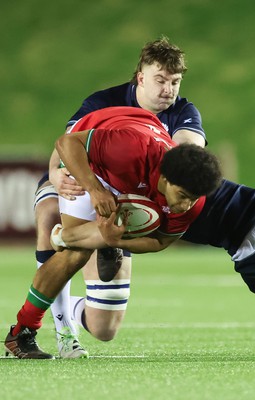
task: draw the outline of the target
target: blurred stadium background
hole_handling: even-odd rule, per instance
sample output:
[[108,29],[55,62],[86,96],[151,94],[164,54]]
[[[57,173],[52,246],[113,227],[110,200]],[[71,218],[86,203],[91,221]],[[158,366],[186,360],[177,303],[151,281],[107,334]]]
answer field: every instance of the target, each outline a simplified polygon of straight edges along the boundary
[[98,0],[94,2],[84,0],[40,2],[33,0],[12,0],[1,4],[0,45],[1,49],[0,70],[1,93],[0,104],[1,133],[0,138],[0,231],[2,239],[8,237],[13,238],[21,234],[24,239],[34,233],[33,208],[33,193],[41,173],[45,169],[56,138],[63,133],[67,121],[80,105],[83,99],[92,92],[127,81],[131,79],[142,45],[164,34],[185,51],[189,70],[183,81],[180,94],[194,103],[201,112],[210,147],[222,160],[226,177],[254,187],[254,157],[255,139],[254,112],[255,74],[254,70],[255,56],[253,49],[255,38],[254,19],[255,3],[249,0],[226,0],[222,1],[208,0],[118,0]]
[[[39,178],[47,165],[56,138],[64,132],[66,122],[81,104],[82,100],[92,92],[128,81],[132,76],[142,45],[164,34],[185,51],[189,70],[183,81],[180,94],[194,103],[201,112],[210,147],[221,159],[226,177],[254,187],[254,153],[255,145],[254,108],[255,78],[254,26],[255,4],[252,0],[107,0],[64,0],[60,1],[10,0],[1,4],[0,45],[0,125],[0,244],[14,243],[13,248],[1,246],[1,318],[0,329],[2,342],[20,306],[35,268],[31,239],[35,240],[33,206],[33,195]],[[171,248],[171,259],[167,254],[135,256],[132,283],[132,294],[126,319],[118,338],[110,343],[98,342],[84,333],[82,339],[92,355],[106,356],[86,365],[63,363],[48,365],[7,362],[0,362],[0,396],[6,400],[21,400],[35,392],[39,399],[54,399],[69,395],[78,400],[84,398],[84,387],[93,399],[109,398],[114,399],[153,398],[227,400],[254,399],[254,313],[249,292],[237,274],[233,274],[233,266],[225,252],[207,249],[203,251],[195,246],[179,252]],[[56,353],[53,324],[49,312],[39,342],[46,349]],[[78,273],[72,281],[73,295],[84,294],[84,285]],[[128,358],[139,354],[148,355],[148,361]],[[30,246],[16,246],[22,240]],[[110,360],[111,355],[124,358]],[[5,353],[2,344],[0,356]]]

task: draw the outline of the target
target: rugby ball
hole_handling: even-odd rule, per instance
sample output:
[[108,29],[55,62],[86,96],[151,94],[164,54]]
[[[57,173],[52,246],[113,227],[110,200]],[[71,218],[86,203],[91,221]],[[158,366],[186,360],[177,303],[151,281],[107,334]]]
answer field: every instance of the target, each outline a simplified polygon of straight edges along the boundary
[[118,202],[120,206],[117,215],[115,222],[119,227],[122,224],[124,219],[127,219],[126,231],[122,237],[127,239],[132,238],[145,236],[149,234],[155,230],[160,226],[161,212],[160,206],[148,198],[147,197],[134,194],[123,194],[118,197]]

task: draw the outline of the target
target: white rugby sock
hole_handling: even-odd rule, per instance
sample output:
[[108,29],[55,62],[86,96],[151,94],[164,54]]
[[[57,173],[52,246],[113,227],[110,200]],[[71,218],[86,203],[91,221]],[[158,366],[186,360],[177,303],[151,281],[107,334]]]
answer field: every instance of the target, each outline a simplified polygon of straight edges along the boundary
[[70,302],[71,318],[79,325],[84,328],[84,326],[82,320],[84,312],[85,306],[85,297],[71,296],[70,297]]
[[[53,318],[57,333],[58,332],[59,332],[65,327],[69,327],[74,335],[78,335],[78,331],[73,322],[71,317],[70,306],[70,289],[71,281],[70,279],[56,298],[50,308]],[[43,264],[37,261],[37,265],[38,269]]]

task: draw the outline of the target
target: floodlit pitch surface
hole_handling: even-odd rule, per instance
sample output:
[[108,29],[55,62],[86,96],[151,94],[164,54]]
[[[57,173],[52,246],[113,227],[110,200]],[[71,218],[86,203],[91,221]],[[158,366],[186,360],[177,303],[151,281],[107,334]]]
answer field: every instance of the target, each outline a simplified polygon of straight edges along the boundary
[[[87,346],[91,356],[89,360],[20,360],[4,357],[0,359],[0,398],[6,400],[21,400],[33,396],[40,400],[75,399],[147,400],[151,399],[192,400],[227,400],[254,399],[255,379],[255,297],[246,288],[239,275],[234,272],[232,263],[223,250],[196,247],[192,248],[177,246],[160,254],[138,255],[133,256],[133,276],[131,290],[131,295],[125,320],[119,334],[112,342],[101,343],[82,331],[80,338],[82,344]],[[0,298],[1,314],[0,327],[0,340],[4,340],[10,324],[15,323],[15,316],[25,298],[35,270],[32,248],[0,248],[1,293]],[[42,348],[57,355],[53,322],[48,312],[38,336],[38,341]],[[77,274],[72,283],[72,293],[81,296],[84,292],[81,274]],[[1,355],[4,356],[4,348],[1,343]]]

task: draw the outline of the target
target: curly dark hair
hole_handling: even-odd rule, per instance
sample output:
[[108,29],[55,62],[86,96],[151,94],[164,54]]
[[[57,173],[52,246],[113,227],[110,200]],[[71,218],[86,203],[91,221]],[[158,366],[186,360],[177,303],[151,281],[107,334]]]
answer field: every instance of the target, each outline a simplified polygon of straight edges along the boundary
[[219,186],[222,180],[222,174],[219,161],[216,156],[203,148],[194,144],[181,144],[166,152],[160,166],[160,172],[170,183],[181,187],[191,194],[197,197],[204,195],[208,195],[214,192]]
[[155,62],[160,63],[161,67],[171,74],[180,73],[183,75],[187,70],[184,57],[184,52],[175,45],[170,43],[168,38],[162,35],[161,38],[156,40],[152,42],[148,42],[142,49],[140,55],[138,64],[131,80],[132,83],[137,84],[137,73],[141,71],[144,64],[151,65]]

